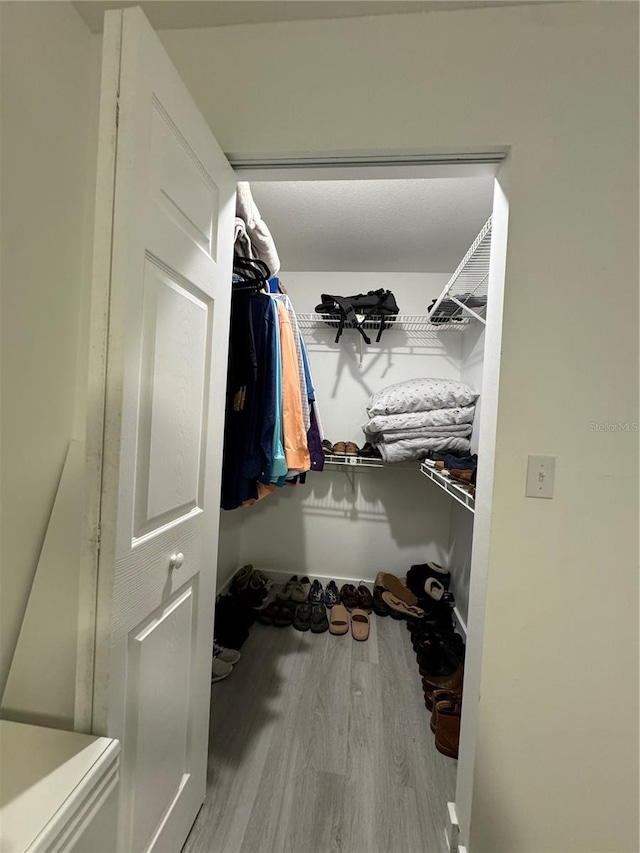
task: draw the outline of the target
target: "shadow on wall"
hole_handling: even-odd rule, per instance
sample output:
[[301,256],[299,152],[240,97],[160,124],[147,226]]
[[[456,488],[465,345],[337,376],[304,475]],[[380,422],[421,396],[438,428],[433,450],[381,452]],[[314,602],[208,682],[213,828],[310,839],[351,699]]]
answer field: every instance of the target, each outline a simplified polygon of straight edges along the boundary
[[[398,375],[393,375],[397,366],[394,360],[406,356],[436,356],[448,366],[447,373],[459,373],[461,339],[458,332],[384,331],[379,343],[375,342],[376,330],[366,330],[372,344],[367,345],[356,330],[346,328],[339,343],[335,342],[336,330],[318,328],[304,333],[308,351],[312,354],[319,353],[324,356],[332,352],[337,358],[337,366],[330,396],[334,400],[338,398],[341,385],[347,376],[364,391],[367,397],[383,388],[388,374],[388,384],[398,381]],[[360,364],[361,349],[363,357]],[[403,378],[412,378],[408,374]],[[424,367],[418,373],[424,372]]]
[[378,570],[393,570],[403,574],[411,563],[425,559],[446,560],[450,525],[450,506],[445,495],[431,488],[417,470],[385,468],[358,472],[329,471],[309,474],[306,486],[286,487],[243,512],[241,540],[241,562],[251,562],[267,570],[299,572],[325,577],[374,579]]

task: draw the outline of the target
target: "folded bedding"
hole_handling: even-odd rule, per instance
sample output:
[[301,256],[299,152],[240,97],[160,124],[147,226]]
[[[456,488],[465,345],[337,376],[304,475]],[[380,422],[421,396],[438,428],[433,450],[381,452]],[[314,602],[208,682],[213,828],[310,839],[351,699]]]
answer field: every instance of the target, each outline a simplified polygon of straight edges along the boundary
[[461,425],[453,425],[446,427],[437,427],[400,431],[395,431],[380,433],[369,436],[371,443],[376,446],[393,442],[405,440],[437,438],[463,438],[472,435],[473,426],[469,424],[463,424]]
[[427,378],[417,378],[388,386],[370,397],[367,406],[367,412],[370,417],[378,415],[388,415],[404,413],[423,412],[432,410],[470,406],[475,402],[479,395],[464,383],[454,380]]
[[387,443],[378,444],[378,448],[384,461],[390,463],[413,461],[425,458],[430,451],[442,453],[452,452],[459,454],[468,453],[470,449],[470,442],[468,438],[450,437],[442,437],[440,438],[422,438],[404,439]]
[[475,405],[440,409],[435,409],[423,412],[414,412],[372,416],[362,428],[366,435],[387,432],[426,428],[473,423],[475,412]]

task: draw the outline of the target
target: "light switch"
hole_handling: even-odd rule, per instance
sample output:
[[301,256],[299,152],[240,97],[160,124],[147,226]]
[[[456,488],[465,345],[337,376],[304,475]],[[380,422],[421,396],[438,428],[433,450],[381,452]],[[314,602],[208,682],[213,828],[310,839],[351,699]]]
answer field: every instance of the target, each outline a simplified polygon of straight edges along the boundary
[[556,458],[553,456],[529,455],[528,462],[525,494],[527,497],[553,499],[555,475],[555,464]]

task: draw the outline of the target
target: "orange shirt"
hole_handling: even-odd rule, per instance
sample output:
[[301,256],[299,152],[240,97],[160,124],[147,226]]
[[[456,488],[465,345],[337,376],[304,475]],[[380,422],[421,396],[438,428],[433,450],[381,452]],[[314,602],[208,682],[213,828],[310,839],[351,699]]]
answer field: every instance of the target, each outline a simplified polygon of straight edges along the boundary
[[279,320],[282,369],[283,441],[287,466],[290,470],[305,471],[310,470],[310,458],[302,410],[300,378],[296,349],[292,330],[288,314],[283,303],[276,301]]

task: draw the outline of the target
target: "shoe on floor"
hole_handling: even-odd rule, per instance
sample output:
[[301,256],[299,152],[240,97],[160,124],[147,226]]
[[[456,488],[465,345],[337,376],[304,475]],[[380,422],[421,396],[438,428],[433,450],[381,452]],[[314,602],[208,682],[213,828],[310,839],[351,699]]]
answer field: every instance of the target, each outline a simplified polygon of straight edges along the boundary
[[341,603],[333,607],[330,612],[330,617],[329,630],[331,634],[339,636],[347,634],[349,630],[349,615],[346,609]]
[[382,617],[387,617],[390,613],[390,609],[382,597],[382,595],[385,591],[384,587],[377,585],[374,587],[372,609],[375,614]]
[[438,708],[435,736],[435,745],[437,750],[443,754],[453,758],[458,758],[459,742],[460,733],[461,705],[460,701],[441,702]]
[[296,608],[293,620],[293,625],[294,629],[303,632],[307,631],[311,628],[312,606],[308,603],[300,603]]
[[311,583],[308,577],[304,575],[295,585],[291,595],[291,601],[298,603],[303,603],[308,600],[311,587]]
[[368,613],[371,613],[373,608],[373,598],[371,593],[367,587],[363,584],[360,584],[357,588],[358,608]]
[[370,623],[368,613],[361,609],[354,609],[351,614],[351,632],[354,640],[360,641],[364,641],[368,640]]
[[278,591],[276,595],[277,598],[283,601],[287,601],[290,600],[292,595],[295,588],[298,583],[298,575],[293,575],[285,585],[282,590]]
[[213,650],[213,656],[214,658],[229,664],[234,665],[240,660],[241,654],[239,651],[232,649],[225,648],[214,641]]
[[381,585],[389,592],[406,604],[415,607],[417,604],[417,596],[411,590],[406,587],[398,577],[390,573],[383,573],[381,577]]
[[358,594],[356,588],[353,584],[345,584],[341,587],[340,594],[342,604],[350,611],[359,606]]
[[257,611],[257,621],[264,625],[274,625],[274,619],[279,614],[282,604],[279,600],[273,600],[264,609]]
[[321,583],[316,578],[311,585],[309,593],[308,599],[311,604],[324,604],[325,600],[325,595],[324,590]]
[[276,613],[274,616],[273,624],[277,627],[287,627],[292,625],[296,610],[296,605],[289,601],[280,602]]
[[332,580],[327,585],[324,592],[324,598],[325,604],[329,609],[340,603],[340,594],[336,583]]
[[310,627],[312,633],[324,633],[329,629],[329,625],[326,608],[323,604],[313,604],[311,607],[311,612]]
[[414,617],[419,619],[424,617],[424,611],[420,608],[416,606],[408,604],[389,591],[385,591],[382,595],[383,600],[389,607],[391,611],[391,616],[397,618],[405,618]]
[[211,672],[211,681],[216,682],[224,679],[230,675],[233,669],[232,665],[219,659],[219,657],[214,657],[212,661]]

